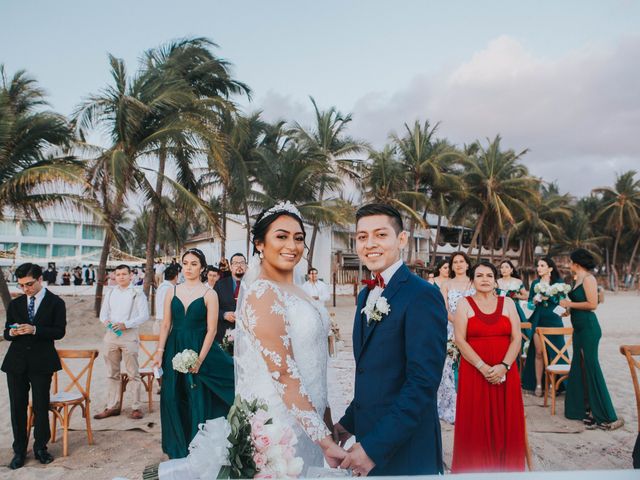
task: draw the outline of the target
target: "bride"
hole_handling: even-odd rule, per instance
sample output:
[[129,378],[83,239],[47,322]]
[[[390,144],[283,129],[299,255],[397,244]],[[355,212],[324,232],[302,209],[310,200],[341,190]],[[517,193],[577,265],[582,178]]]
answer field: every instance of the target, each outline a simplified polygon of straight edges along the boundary
[[[327,392],[327,338],[329,326],[326,310],[307,296],[301,289],[294,285],[294,268],[301,259],[305,246],[305,232],[300,212],[288,202],[279,204],[261,213],[252,229],[254,252],[259,258],[258,264],[248,270],[242,283],[242,289],[238,303],[234,351],[236,394],[245,400],[258,399],[266,402],[275,422],[291,425],[297,437],[296,455],[304,461],[303,477],[310,467],[323,467],[323,457],[331,467],[337,467],[346,455],[345,451],[334,442],[331,434],[333,426]],[[197,443],[199,448],[191,449],[190,456],[207,454],[206,444],[198,434],[192,443]],[[162,464],[159,478],[184,478],[184,470],[177,476],[174,468],[164,469],[168,475],[162,475]]]

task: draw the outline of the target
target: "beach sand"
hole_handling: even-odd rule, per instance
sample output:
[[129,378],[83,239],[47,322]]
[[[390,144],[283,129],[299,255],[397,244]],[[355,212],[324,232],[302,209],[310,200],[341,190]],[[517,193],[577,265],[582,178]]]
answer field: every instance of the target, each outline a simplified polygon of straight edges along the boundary
[[[607,294],[606,302],[597,309],[604,335],[600,345],[600,359],[615,408],[626,423],[623,428],[612,432],[584,430],[580,422],[566,420],[563,415],[564,396],[560,396],[556,415],[552,418],[549,408],[542,407],[542,400],[525,394],[525,401],[530,444],[536,470],[631,469],[631,454],[638,427],[633,387],[626,360],[618,351],[621,344],[640,344],[640,296],[635,293]],[[72,430],[69,434],[69,457],[62,457],[62,438],[48,446],[56,461],[46,466],[39,465],[30,451],[24,468],[14,472],[4,467],[12,457],[12,439],[6,382],[6,377],[3,373],[0,377],[0,452],[0,478],[49,480],[58,479],[108,479],[116,477],[141,478],[144,466],[165,460],[160,444],[159,396],[154,395],[154,412],[147,414],[145,402],[145,419],[129,420],[130,399],[125,395],[123,415],[100,421],[93,419],[94,445],[88,445],[80,410],[73,413]],[[330,399],[334,420],[339,420],[353,393],[353,363],[351,336],[354,302],[353,297],[338,297],[338,308],[330,308],[339,324],[343,342],[336,358],[332,359],[329,373]],[[60,348],[100,348],[104,330],[92,313],[93,297],[64,297],[67,306],[68,324],[66,337],[56,345]],[[104,360],[99,356],[95,365],[91,390],[91,415],[104,409],[105,385]],[[445,462],[449,465],[451,461],[453,438],[453,426],[442,423]],[[0,359],[4,358],[9,343],[3,340],[0,344]],[[152,321],[143,326],[143,332],[151,332]],[[4,323],[4,311],[0,305],[0,317]]]

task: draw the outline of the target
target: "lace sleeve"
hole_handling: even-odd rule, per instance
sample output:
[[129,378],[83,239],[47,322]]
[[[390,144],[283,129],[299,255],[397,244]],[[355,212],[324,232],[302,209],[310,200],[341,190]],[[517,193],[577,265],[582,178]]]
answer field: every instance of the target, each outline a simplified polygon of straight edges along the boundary
[[310,397],[307,393],[296,363],[291,345],[288,323],[285,312],[284,298],[272,285],[265,282],[247,294],[245,308],[245,318],[246,326],[263,357],[275,386],[285,406],[313,441],[318,441],[330,434],[322,418],[315,409]]

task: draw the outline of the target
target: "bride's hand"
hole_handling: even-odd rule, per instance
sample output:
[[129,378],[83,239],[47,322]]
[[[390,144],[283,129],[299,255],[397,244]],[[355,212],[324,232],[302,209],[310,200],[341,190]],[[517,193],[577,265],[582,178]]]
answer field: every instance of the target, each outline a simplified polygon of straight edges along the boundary
[[336,468],[342,463],[343,459],[347,457],[347,452],[333,441],[330,435],[320,441],[320,445],[323,451],[323,454],[327,462],[331,468]]

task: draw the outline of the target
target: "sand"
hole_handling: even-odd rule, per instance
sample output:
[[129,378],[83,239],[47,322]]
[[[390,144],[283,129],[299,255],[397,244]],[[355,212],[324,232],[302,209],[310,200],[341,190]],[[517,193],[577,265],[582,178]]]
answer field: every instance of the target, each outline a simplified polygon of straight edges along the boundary
[[[637,420],[634,393],[626,361],[619,351],[619,344],[640,344],[640,296],[635,293],[608,294],[606,301],[598,310],[603,332],[600,348],[601,363],[617,414],[626,420],[624,428],[611,432],[584,430],[580,422],[566,420],[563,415],[563,396],[559,397],[557,414],[552,418],[549,408],[543,408],[541,399],[526,395],[525,400],[530,442],[536,470],[631,469],[631,453],[637,432]],[[101,421],[93,420],[94,445],[88,445],[80,411],[74,413],[73,430],[69,434],[69,457],[62,457],[61,438],[48,446],[56,461],[44,467],[34,460],[30,451],[25,467],[15,472],[0,466],[0,478],[49,480],[58,479],[108,479],[116,477],[140,478],[145,466],[165,459],[160,446],[159,396],[154,395],[154,412],[148,413],[145,406],[145,419],[129,420],[130,399],[125,395],[123,415]],[[334,420],[339,419],[353,393],[353,362],[351,336],[354,302],[353,297],[338,297],[338,308],[330,308],[340,326],[343,342],[336,358],[332,359],[329,373],[330,399]],[[92,310],[93,296],[67,296],[68,322],[67,335],[57,346],[67,348],[100,348],[103,329],[94,316]],[[12,437],[8,407],[6,377],[3,373],[0,377],[0,448],[0,464],[6,465],[12,457]],[[95,365],[91,388],[92,414],[104,408],[105,386],[105,366],[100,356]],[[442,424],[445,463],[450,464],[453,440],[453,426]],[[4,357],[9,342],[0,341],[0,360]],[[151,331],[151,321],[142,330]],[[4,321],[4,312],[0,305],[0,317]]]

